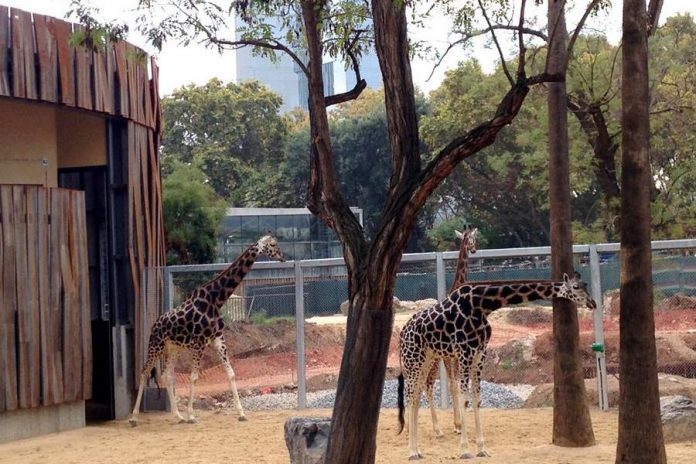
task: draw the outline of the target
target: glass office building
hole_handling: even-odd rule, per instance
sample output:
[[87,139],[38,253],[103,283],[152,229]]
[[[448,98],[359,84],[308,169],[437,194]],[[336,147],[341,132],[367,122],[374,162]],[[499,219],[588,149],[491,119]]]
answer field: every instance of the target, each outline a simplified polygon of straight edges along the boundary
[[[300,260],[342,257],[341,245],[335,233],[327,227],[324,223],[305,208],[229,208],[222,222],[219,233],[217,260],[221,262],[231,262],[243,252],[247,247],[269,231],[276,236],[287,260]],[[362,225],[362,208],[350,207]]]

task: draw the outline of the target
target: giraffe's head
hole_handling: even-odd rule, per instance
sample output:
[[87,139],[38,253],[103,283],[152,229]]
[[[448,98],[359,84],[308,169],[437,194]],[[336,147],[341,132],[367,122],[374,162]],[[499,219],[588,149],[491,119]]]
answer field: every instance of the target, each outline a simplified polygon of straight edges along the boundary
[[566,298],[574,302],[579,305],[583,305],[591,309],[596,309],[596,304],[587,291],[587,284],[580,279],[580,274],[576,272],[572,278],[571,278],[564,272],[562,286],[558,293],[558,297]]
[[478,234],[478,229],[475,227],[470,229],[463,232],[455,231],[456,237],[462,241],[465,247],[467,252],[471,254],[476,253],[477,248]]
[[257,243],[257,246],[259,253],[268,256],[269,258],[277,260],[282,262],[286,260],[285,259],[282,251],[280,248],[276,238],[269,234],[260,238]]

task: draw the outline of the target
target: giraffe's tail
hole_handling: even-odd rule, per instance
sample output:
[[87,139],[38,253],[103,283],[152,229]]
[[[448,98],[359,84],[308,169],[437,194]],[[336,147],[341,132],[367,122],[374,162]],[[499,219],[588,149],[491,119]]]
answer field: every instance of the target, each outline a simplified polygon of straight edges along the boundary
[[150,378],[153,379],[158,390],[157,395],[157,399],[159,400],[160,399],[161,391],[161,387],[158,380],[159,376],[157,372],[157,366],[155,366],[151,369],[150,374]]
[[399,428],[397,434],[399,434],[403,431],[405,423],[404,416],[405,405],[404,402],[404,378],[403,373],[400,373],[398,377],[398,390],[397,401],[399,412],[398,411]]

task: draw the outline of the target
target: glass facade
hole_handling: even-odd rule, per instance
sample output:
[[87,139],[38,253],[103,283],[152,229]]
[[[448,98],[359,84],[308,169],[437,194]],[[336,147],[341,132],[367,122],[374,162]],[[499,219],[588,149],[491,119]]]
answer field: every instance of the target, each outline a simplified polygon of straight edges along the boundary
[[[230,262],[237,258],[247,247],[265,234],[271,232],[278,240],[287,260],[300,260],[342,257],[342,247],[334,232],[327,227],[320,219],[313,215],[306,208],[230,208],[221,223],[218,239],[217,262]],[[351,209],[362,225],[362,209],[352,207]]]

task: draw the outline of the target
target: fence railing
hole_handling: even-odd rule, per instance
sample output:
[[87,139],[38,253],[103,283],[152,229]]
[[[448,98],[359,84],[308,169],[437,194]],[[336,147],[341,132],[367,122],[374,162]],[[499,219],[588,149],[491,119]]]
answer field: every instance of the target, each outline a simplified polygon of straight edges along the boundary
[[[227,317],[233,320],[249,320],[261,314],[265,317],[295,317],[296,335],[298,408],[306,407],[305,348],[304,322],[307,317],[338,314],[342,303],[348,299],[346,269],[342,258],[282,262],[257,262],[228,305]],[[591,315],[595,366],[586,374],[597,379],[598,403],[602,409],[608,408],[606,350],[604,325],[608,322],[614,328],[617,315],[602,307],[605,295],[619,288],[619,243],[573,246],[575,268],[589,285],[593,297],[599,306]],[[696,296],[696,239],[653,242],[653,273],[656,312],[665,309],[676,298]],[[395,286],[394,295],[401,300],[443,299],[453,279],[458,252],[432,252],[403,255]],[[550,246],[512,249],[485,249],[469,256],[468,281],[549,279],[550,275]],[[223,263],[206,265],[172,266],[165,269],[165,309],[175,306],[199,283],[206,280],[227,266]],[[447,405],[448,398],[443,393],[441,400],[443,406]],[[441,384],[446,383],[446,377],[441,375]],[[692,370],[696,377],[696,364]]]

